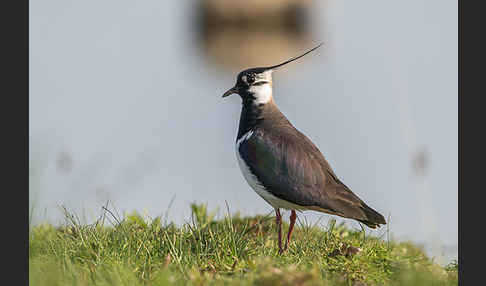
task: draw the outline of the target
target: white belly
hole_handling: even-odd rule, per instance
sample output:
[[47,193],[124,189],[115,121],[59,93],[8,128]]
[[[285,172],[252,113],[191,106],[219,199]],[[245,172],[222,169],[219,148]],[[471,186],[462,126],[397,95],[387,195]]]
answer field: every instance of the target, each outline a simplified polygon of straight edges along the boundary
[[303,210],[307,209],[306,207],[297,205],[286,201],[279,198],[275,196],[265,189],[265,187],[260,183],[255,175],[251,171],[247,165],[242,158],[239,152],[239,147],[242,142],[249,139],[252,135],[254,131],[249,131],[236,142],[236,154],[238,163],[240,167],[242,173],[247,182],[256,193],[261,196],[264,200],[275,208],[281,208],[289,210]]

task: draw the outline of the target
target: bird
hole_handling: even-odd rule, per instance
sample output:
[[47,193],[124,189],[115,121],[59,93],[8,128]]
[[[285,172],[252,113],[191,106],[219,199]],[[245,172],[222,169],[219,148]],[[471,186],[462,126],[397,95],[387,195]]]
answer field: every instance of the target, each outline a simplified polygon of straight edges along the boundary
[[[242,101],[242,106],[235,146],[238,164],[242,173],[248,184],[255,192],[274,208],[276,216],[276,223],[278,235],[278,253],[281,254],[288,249],[297,215],[296,210],[300,213],[310,210],[355,220],[373,229],[387,223],[382,215],[370,207],[344,184],[337,176],[324,156],[312,141],[305,135],[294,127],[277,106],[273,98],[273,88],[272,73],[283,66],[300,58],[320,47],[324,43],[320,44],[300,55],[273,66],[252,68],[241,71],[237,76],[235,85],[222,94],[223,98],[233,94],[238,94]],[[282,247],[282,217],[279,209],[291,210],[290,222],[285,245]]]

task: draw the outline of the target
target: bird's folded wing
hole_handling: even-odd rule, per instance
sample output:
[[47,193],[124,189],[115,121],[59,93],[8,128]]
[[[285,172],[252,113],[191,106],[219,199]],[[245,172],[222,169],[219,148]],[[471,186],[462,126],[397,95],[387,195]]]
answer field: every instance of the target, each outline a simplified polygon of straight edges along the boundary
[[360,207],[363,202],[343,184],[338,179],[321,153],[317,148],[306,136],[295,129],[287,131],[280,129],[278,133],[266,130],[257,129],[250,137],[239,146],[240,156],[244,159],[250,170],[267,190],[277,197],[301,206],[320,208],[323,211],[349,217],[361,217]]

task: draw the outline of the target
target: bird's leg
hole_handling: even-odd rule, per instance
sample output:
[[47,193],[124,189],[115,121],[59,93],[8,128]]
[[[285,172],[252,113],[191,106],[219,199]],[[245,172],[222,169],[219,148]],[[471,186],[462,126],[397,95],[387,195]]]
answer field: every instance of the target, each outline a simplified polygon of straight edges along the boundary
[[279,253],[280,255],[283,251],[282,246],[282,232],[281,228],[282,224],[282,218],[280,212],[278,208],[275,208],[276,216],[276,223],[278,230],[278,239]]
[[288,245],[290,242],[291,235],[293,230],[297,215],[296,214],[295,210],[291,210],[290,221],[289,230],[287,236],[287,240],[285,244],[284,250],[287,250],[288,246]]

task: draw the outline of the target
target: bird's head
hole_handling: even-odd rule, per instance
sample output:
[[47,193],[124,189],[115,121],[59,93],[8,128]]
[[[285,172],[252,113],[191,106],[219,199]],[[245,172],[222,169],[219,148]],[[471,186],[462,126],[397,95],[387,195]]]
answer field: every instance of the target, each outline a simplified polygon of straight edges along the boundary
[[266,104],[272,100],[272,73],[279,68],[287,64],[304,56],[322,45],[322,43],[298,57],[292,58],[280,64],[269,67],[263,67],[246,69],[238,74],[235,86],[234,86],[225,92],[222,97],[226,97],[232,94],[239,94],[244,103],[251,103],[258,106]]

